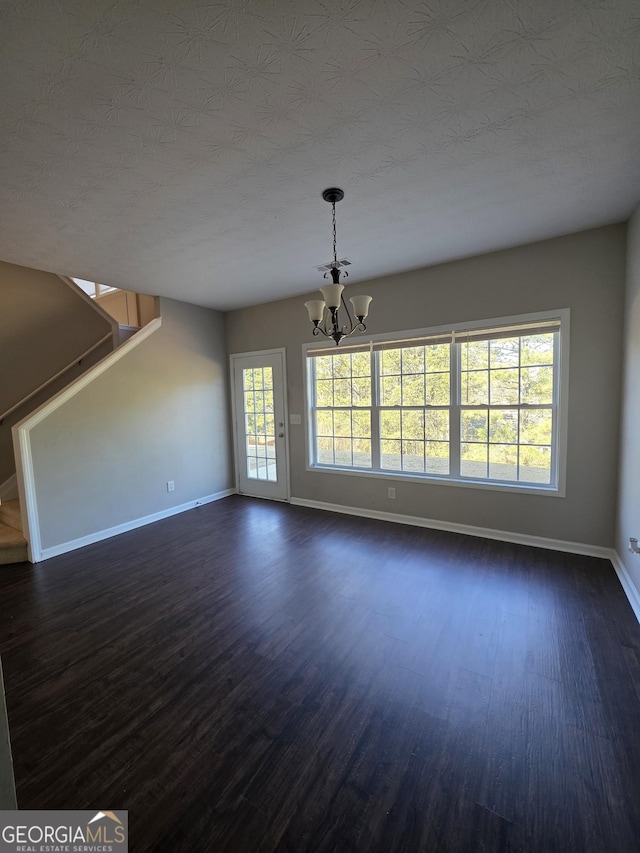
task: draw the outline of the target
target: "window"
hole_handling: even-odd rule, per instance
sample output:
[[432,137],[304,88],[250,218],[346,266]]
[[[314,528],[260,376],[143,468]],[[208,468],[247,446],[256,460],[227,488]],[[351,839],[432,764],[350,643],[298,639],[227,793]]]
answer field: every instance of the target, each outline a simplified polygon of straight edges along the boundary
[[546,315],[492,322],[484,327],[457,327],[448,332],[410,333],[397,340],[377,340],[341,349],[307,349],[310,453],[311,468],[466,483],[558,491],[561,484],[559,451],[560,421],[560,400],[566,398],[560,367],[561,334],[568,335],[568,312],[564,311],[551,318]]
[[358,468],[372,468],[372,407],[370,358],[367,352],[354,353],[339,353],[314,359],[316,370],[315,393],[316,404],[315,431],[317,438],[317,460],[321,464]]
[[77,285],[92,298],[96,298],[108,293],[116,291],[118,288],[77,278],[72,278],[72,281]]
[[409,473],[448,475],[450,471],[450,442],[449,413],[451,393],[450,356],[450,344],[437,342],[418,346],[405,345],[382,350],[374,361],[378,361],[380,397],[380,466],[382,471],[401,471]]

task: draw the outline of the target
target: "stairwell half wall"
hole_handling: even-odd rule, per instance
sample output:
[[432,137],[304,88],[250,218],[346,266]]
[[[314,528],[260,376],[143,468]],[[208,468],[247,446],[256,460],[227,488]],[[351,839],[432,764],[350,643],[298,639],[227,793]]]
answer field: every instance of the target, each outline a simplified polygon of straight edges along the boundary
[[[46,404],[46,418],[37,413],[14,428],[22,446],[27,441],[30,470],[21,474],[30,478],[33,497],[29,521],[33,562],[166,515],[229,492],[233,483],[227,409],[228,395],[223,319],[221,313],[168,299],[160,299],[161,322],[154,321],[94,369],[78,380],[78,389],[70,388],[60,394],[60,403]],[[37,516],[37,536],[32,534],[33,516]],[[176,491],[168,492],[167,482],[174,482]]]

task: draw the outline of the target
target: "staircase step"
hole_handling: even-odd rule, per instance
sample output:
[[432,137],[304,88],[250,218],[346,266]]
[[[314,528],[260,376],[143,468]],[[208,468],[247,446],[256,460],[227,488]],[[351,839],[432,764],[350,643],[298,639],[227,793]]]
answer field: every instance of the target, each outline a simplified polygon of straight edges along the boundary
[[15,501],[6,501],[0,504],[0,565],[24,562],[28,561],[27,544],[22,532],[22,523],[19,502]]
[[123,343],[139,331],[139,327],[135,326],[119,324],[119,344]]
[[27,543],[21,532],[14,527],[0,523],[0,565],[4,565],[12,563],[26,562],[28,558],[27,555]]
[[11,501],[3,501],[0,505],[0,523],[10,527],[12,527],[22,532],[22,523],[19,502],[20,501],[15,500]]
[[27,546],[26,543],[24,545],[11,548],[0,547],[0,566],[24,563],[28,562]]

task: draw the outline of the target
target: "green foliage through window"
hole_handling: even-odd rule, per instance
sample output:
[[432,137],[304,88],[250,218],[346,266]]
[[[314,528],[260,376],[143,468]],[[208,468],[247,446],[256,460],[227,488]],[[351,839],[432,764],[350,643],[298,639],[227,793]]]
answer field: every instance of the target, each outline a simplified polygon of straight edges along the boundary
[[[555,486],[558,393],[557,366],[559,326],[557,322],[552,328],[512,327],[508,334],[487,332],[457,333],[448,340],[380,343],[360,352],[309,353],[312,448],[312,465],[441,478]],[[255,383],[256,411],[261,408]]]

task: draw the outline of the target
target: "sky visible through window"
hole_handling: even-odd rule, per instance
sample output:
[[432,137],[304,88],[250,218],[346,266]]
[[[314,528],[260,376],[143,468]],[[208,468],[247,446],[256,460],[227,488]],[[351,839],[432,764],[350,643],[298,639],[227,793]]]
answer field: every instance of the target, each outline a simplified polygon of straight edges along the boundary
[[118,288],[103,284],[78,278],[72,278],[73,281],[86,293],[92,298],[104,295],[104,294],[118,290]]

